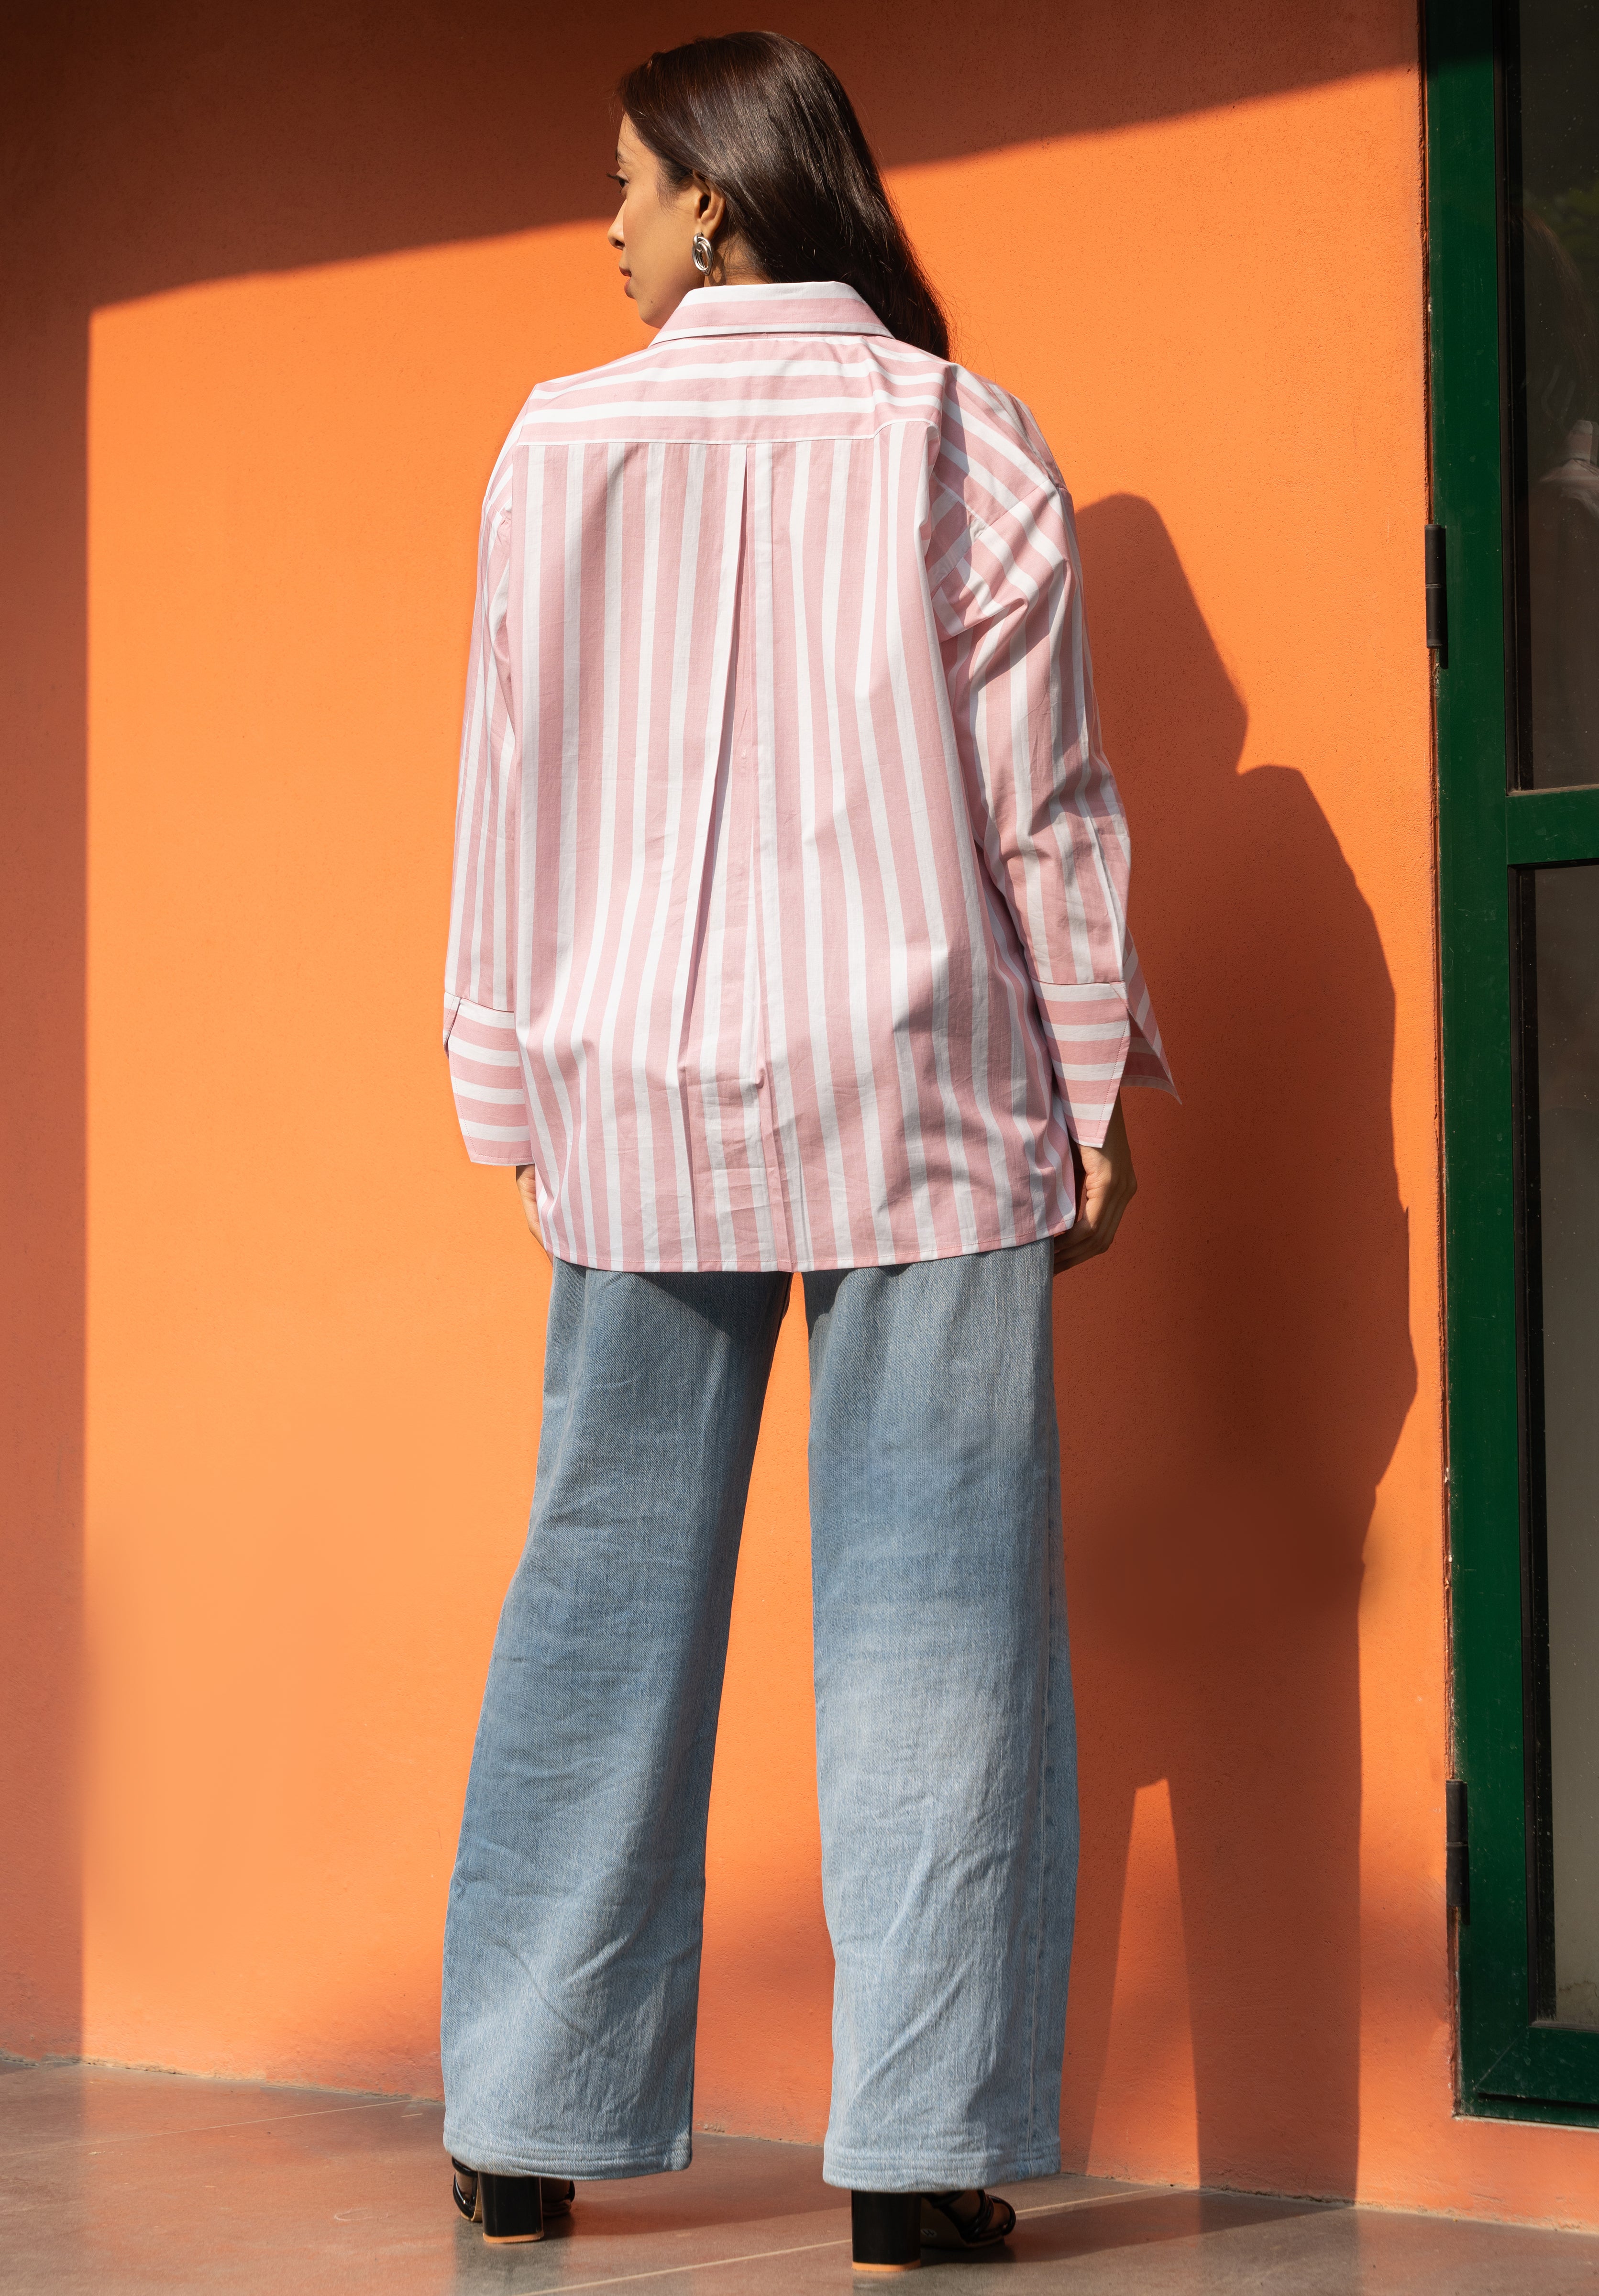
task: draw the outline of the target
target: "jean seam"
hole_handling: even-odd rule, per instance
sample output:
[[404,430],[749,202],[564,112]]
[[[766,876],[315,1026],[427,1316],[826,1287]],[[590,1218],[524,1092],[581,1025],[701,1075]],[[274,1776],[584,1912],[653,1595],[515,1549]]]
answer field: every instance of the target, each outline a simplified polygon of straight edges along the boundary
[[[1031,1997],[1029,2064],[1027,2136],[1029,2152],[1037,2138],[1037,2061],[1048,1849],[1053,1628],[1053,1603],[1046,1600],[1037,1816],[1037,1877],[1036,1900],[1034,1954],[1030,1984]],[[1052,1536],[1048,1496],[1054,1475],[1046,1478],[1046,1541]],[[1049,1595],[1054,1593],[1054,1563],[1052,1555],[1049,1574]]]
[[[1054,1687],[1054,1574],[1057,1570],[1059,1506],[1053,1506],[1059,1456],[1059,1428],[1050,1428],[1050,1464],[1043,1481],[1043,1532],[1047,1560],[1047,1584],[1043,1615],[1043,1710],[1038,1751],[1038,1891],[1034,1910],[1034,1966],[1031,1970],[1031,2030],[1027,2046],[1027,2146],[1031,2150],[1038,2137],[1038,2011],[1043,1959],[1043,1926],[1046,1923],[1046,1889],[1050,1873],[1050,1702]],[[1054,1396],[1050,1396],[1050,1410],[1054,1410]]]

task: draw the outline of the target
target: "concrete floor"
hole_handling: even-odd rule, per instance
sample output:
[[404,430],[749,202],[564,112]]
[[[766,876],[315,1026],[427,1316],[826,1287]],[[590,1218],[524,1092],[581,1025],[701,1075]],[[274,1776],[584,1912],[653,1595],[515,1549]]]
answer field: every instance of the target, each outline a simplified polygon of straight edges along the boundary
[[[847,2203],[821,2182],[818,2151],[723,2136],[699,2138],[693,2168],[681,2176],[580,2186],[573,2227],[531,2248],[490,2251],[450,2206],[437,2104],[76,2067],[0,2064],[0,2283],[10,2296],[128,2296],[139,2292],[225,2291],[238,2296],[432,2296],[443,2291],[532,2296],[532,2292],[637,2288],[648,2296],[798,2296],[850,2291]],[[1200,2296],[1220,2291],[1347,2296],[1390,2290],[1420,2296],[1599,2296],[1599,2238],[1065,2177],[1014,2188],[1021,2220],[1005,2253],[929,2264],[960,2273],[967,2296],[1004,2284],[1016,2296]]]

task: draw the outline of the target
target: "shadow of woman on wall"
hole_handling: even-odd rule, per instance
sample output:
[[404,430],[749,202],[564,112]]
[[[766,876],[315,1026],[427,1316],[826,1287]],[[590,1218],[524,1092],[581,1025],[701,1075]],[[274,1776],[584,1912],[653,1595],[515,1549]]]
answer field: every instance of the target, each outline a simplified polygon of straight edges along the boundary
[[[1073,1648],[1082,1733],[1083,1861],[1062,2120],[1068,2162],[1133,2168],[1171,2102],[1144,2092],[1170,2079],[1172,2038],[1125,2021],[1116,1976],[1124,1936],[1148,1964],[1151,1906],[1123,1898],[1138,1790],[1168,1782],[1182,1908],[1167,2002],[1188,1996],[1201,2180],[1345,2196],[1354,2190],[1358,2122],[1360,1726],[1357,1627],[1363,1546],[1376,1493],[1416,1388],[1408,1327],[1406,1216],[1398,1194],[1390,1111],[1395,999],[1374,917],[1303,775],[1285,765],[1238,772],[1248,715],[1223,666],[1158,512],[1144,500],[1117,496],[1080,513],[1085,584],[1106,746],[1127,792],[1137,852],[1134,919],[1184,1104],[1136,1095],[1129,1119],[1144,1192],[1112,1256],[1056,1286],[1056,1329]],[[1117,2063],[1107,2080],[1115,1999]]]

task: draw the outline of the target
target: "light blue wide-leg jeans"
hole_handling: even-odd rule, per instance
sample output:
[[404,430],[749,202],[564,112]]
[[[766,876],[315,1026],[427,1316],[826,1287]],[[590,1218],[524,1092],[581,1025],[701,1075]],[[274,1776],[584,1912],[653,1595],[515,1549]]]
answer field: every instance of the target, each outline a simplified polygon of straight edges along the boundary
[[[1050,1324],[1051,1244],[805,1277],[812,1390],[810,1470],[819,1787],[825,1908],[835,1956],[833,2089],[823,2174],[846,2188],[932,2191],[1054,2173],[1077,1856],[1075,1746],[1065,1617]],[[544,1418],[529,1538],[503,1609],[475,1746],[447,1922],[442,2038],[448,2151],[474,2169],[594,2178],[685,2167],[689,2160],[707,1811],[738,1541],[762,1403],[791,1279],[782,1275],[645,1275],[555,1266],[549,1324]]]

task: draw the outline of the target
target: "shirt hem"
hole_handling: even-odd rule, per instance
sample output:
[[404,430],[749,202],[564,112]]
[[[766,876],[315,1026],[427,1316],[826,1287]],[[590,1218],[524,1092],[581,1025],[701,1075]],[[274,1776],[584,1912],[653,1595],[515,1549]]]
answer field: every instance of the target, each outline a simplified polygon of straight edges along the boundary
[[973,1242],[904,1257],[889,1254],[848,1258],[819,1256],[806,1259],[789,1259],[724,1264],[719,1259],[690,1264],[680,1261],[630,1259],[616,1263],[552,1248],[551,1256],[571,1266],[603,1273],[631,1273],[643,1275],[797,1274],[839,1272],[857,1267],[882,1267],[930,1264],[939,1260],[966,1258],[996,1250],[1033,1249],[1069,1232],[1076,1220],[1072,1217],[1023,1238],[1006,1239],[996,1234]]

